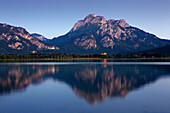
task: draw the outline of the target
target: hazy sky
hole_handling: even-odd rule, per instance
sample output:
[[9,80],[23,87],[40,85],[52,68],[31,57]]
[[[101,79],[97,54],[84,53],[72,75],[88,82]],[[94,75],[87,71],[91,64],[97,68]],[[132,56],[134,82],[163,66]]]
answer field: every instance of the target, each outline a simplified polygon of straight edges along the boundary
[[155,33],[158,37],[170,39],[170,0],[0,0],[0,23],[5,23],[26,28],[30,33],[36,32],[41,34],[47,37],[51,38],[67,33],[78,20],[82,19],[89,14],[94,14],[103,16],[107,19],[124,19],[131,25],[137,27],[151,33]]

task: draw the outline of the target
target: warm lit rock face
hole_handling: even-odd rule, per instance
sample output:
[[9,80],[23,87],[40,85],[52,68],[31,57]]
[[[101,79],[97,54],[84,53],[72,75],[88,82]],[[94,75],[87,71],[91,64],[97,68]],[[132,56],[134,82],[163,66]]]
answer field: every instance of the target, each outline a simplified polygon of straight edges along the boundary
[[133,27],[126,23],[125,19],[117,20],[111,19],[107,20],[102,16],[97,16],[94,14],[90,14],[82,20],[79,20],[67,34],[63,36],[54,39],[49,42],[52,43],[62,48],[66,48],[67,52],[76,53],[97,53],[106,52],[111,54],[118,53],[125,53],[138,51],[155,48],[163,46],[169,43],[160,39],[154,35],[144,32],[144,31],[137,28]]
[[36,33],[32,33],[34,34],[31,34],[31,36],[35,37],[44,42],[48,42],[49,40],[49,39],[42,35]]
[[59,48],[55,46],[49,45],[46,44],[34,37],[29,34],[24,28],[20,27],[16,27],[5,24],[0,24],[0,52],[3,53],[25,53],[36,52],[52,50],[58,50]]
[[79,38],[78,36],[75,40],[74,43],[76,46],[80,46],[87,50],[88,49],[93,49],[97,48],[96,40],[95,39],[93,35],[91,34],[86,33],[82,34]]

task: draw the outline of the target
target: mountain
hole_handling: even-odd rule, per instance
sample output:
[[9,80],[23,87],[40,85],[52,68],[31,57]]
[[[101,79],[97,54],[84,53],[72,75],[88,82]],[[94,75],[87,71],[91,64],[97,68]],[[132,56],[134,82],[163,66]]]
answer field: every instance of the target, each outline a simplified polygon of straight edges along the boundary
[[49,40],[49,39],[42,35],[36,33],[32,33],[34,34],[31,34],[31,36],[35,37],[44,42],[48,42]]
[[163,55],[170,56],[170,44],[166,45],[166,46],[153,49],[143,51],[139,52],[136,53],[140,54],[138,53],[142,54],[144,53],[151,54],[159,54]]
[[48,43],[54,44],[59,47],[62,51],[67,53],[84,54],[92,54],[97,53],[106,52],[109,54],[116,54],[120,53],[122,54],[139,51],[165,46],[165,45],[170,44],[169,42],[158,38],[158,37],[152,34],[146,32],[135,27],[130,26],[124,19],[118,20],[111,19],[107,20],[102,16],[97,16],[94,14],[90,14],[83,19],[84,20],[79,20],[72,28],[68,33],[62,36],[53,39]]
[[15,27],[10,25],[4,24],[0,24],[0,53],[12,53],[23,54],[28,53],[45,52],[55,51],[59,50],[59,48],[55,46],[50,44],[46,44],[38,39],[30,35],[24,28],[20,27]]

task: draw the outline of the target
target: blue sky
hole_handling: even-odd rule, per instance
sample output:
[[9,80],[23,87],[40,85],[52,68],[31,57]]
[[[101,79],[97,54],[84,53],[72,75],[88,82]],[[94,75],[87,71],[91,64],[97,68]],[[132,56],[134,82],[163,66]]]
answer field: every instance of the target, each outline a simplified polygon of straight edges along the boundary
[[170,0],[1,0],[0,3],[1,4],[0,9],[0,23],[5,23],[26,28],[30,33],[35,33],[33,32],[39,33],[47,37],[51,38],[59,36],[67,33],[78,20],[82,19],[89,14],[94,14],[103,16],[107,19],[124,19],[131,25],[137,27],[146,31],[154,34],[161,38],[170,39]]

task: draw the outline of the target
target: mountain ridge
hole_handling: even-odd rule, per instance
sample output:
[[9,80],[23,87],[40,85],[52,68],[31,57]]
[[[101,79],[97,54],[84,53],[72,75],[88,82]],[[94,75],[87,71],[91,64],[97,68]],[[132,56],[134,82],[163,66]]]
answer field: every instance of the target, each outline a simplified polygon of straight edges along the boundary
[[31,36],[35,37],[44,42],[49,42],[47,41],[51,40],[42,35],[37,33],[32,33]]
[[[57,46],[61,48],[61,50],[66,50],[63,52],[70,53],[80,54],[97,53],[106,52],[109,54],[124,54],[132,52],[140,51],[164,46],[168,44],[169,44],[169,42],[164,40],[162,40],[155,35],[146,32],[138,28],[131,26],[123,19],[117,20],[111,19],[107,20],[102,16],[97,16],[94,14],[89,14],[82,20],[80,20],[76,23],[74,25],[69,32],[62,36],[57,37],[48,42],[54,44]],[[67,50],[65,49],[63,48],[67,48]]]
[[125,54],[157,48],[170,44],[170,41],[168,40],[158,38],[157,36],[144,31],[136,27],[131,26],[123,19],[118,20],[112,19],[107,20],[102,16],[97,16],[94,14],[89,14],[83,19],[76,22],[72,28],[64,35],[57,37],[52,38],[54,39],[48,39],[42,35],[37,33],[31,34],[25,29],[21,27],[17,27],[6,24],[0,24],[0,42],[1,46],[0,49],[0,53],[35,53],[39,52],[44,53],[49,52],[56,53],[79,54],[99,54],[103,53],[114,54]]
[[6,24],[0,24],[0,53],[15,53],[20,54],[31,53],[35,53],[44,51],[45,52],[53,50],[59,50],[59,48],[55,46],[50,44],[46,44],[38,39],[30,35],[28,31],[25,29],[21,27],[17,27]]

